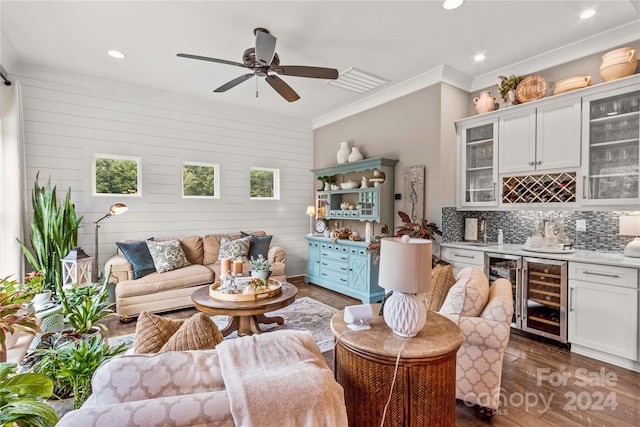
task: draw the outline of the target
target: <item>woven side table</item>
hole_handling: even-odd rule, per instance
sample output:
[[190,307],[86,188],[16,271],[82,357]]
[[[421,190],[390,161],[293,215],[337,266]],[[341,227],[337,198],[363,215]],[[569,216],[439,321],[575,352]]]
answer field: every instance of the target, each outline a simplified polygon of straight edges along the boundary
[[455,405],[456,353],[462,342],[462,334],[454,323],[434,312],[429,312],[426,327],[414,338],[403,338],[395,335],[385,323],[383,317],[378,315],[379,303],[372,305],[374,315],[370,330],[356,332],[349,329],[344,321],[344,311],[339,312],[331,319],[331,328],[338,342],[335,351],[335,378],[344,388],[349,425],[363,427],[380,425],[393,380],[397,355],[402,347],[397,375],[390,403],[386,415],[384,426],[455,426]]

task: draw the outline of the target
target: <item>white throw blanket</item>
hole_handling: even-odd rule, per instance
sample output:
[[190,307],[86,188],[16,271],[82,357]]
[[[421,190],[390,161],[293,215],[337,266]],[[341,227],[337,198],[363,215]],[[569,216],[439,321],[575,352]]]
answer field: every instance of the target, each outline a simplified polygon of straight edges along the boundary
[[311,334],[303,331],[282,330],[225,341],[217,345],[221,370],[231,405],[231,411],[237,427],[289,427],[348,426],[343,389],[335,380]]

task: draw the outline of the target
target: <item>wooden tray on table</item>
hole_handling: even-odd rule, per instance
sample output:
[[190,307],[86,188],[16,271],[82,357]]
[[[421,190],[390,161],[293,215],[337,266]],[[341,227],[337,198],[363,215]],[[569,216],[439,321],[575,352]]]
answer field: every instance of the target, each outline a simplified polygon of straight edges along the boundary
[[258,292],[244,294],[241,287],[232,293],[227,293],[220,290],[221,282],[216,282],[209,286],[209,295],[212,299],[227,301],[254,301],[272,297],[281,293],[282,282],[274,279],[268,279],[267,282],[268,289]]

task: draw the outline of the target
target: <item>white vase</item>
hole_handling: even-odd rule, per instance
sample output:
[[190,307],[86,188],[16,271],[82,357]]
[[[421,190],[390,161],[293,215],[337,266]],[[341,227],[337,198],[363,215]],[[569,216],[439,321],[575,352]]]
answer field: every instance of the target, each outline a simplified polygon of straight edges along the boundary
[[251,277],[254,277],[259,278],[264,280],[268,280],[267,279],[269,275],[269,271],[267,270],[253,271],[252,269],[251,273]]
[[349,146],[349,142],[345,141],[340,143],[340,147],[338,151],[337,152],[337,162],[338,164],[342,164],[347,163],[349,154],[350,152]]
[[353,162],[358,161],[363,159],[364,157],[361,152],[360,152],[358,147],[352,147],[351,152],[348,156],[348,162]]
[[50,290],[48,290],[41,293],[34,295],[32,302],[35,310],[37,311],[42,310],[49,301],[50,301],[52,293]]

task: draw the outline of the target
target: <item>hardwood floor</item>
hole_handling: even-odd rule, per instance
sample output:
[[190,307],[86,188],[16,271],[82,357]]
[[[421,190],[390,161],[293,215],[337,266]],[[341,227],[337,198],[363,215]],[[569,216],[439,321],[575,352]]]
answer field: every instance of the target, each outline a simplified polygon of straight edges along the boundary
[[[504,358],[502,386],[503,391],[499,412],[490,423],[495,426],[522,426],[526,427],[553,426],[640,426],[640,374],[629,370],[572,353],[568,350],[558,346],[512,333]],[[298,297],[307,296],[339,309],[349,305],[360,304],[360,301],[317,286],[304,284],[302,277],[293,277],[288,280],[299,288]],[[459,427],[488,425],[476,416],[474,410],[458,400],[456,410],[456,423]],[[135,322],[123,324],[114,319],[109,322],[110,337],[135,332]],[[175,318],[187,318],[196,313],[196,309],[185,309],[163,314]]]

